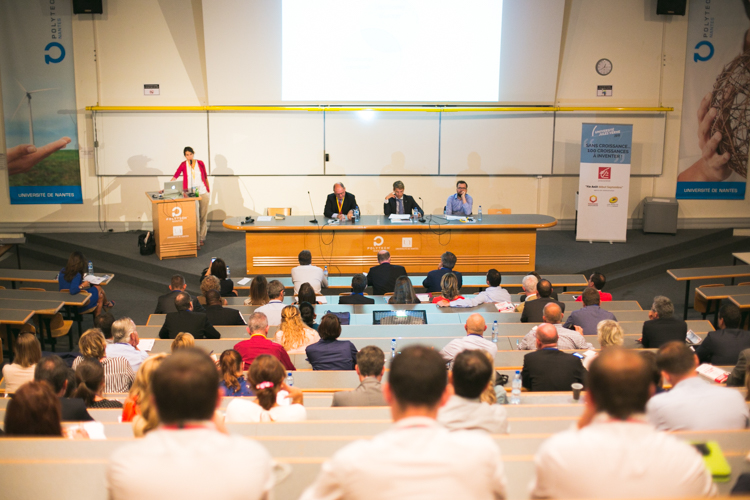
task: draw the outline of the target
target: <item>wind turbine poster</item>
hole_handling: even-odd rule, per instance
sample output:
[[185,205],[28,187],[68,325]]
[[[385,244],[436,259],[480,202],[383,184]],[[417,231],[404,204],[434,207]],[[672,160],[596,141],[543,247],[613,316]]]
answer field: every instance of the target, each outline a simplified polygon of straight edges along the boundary
[[6,156],[11,204],[82,204],[81,180],[78,145],[72,36],[71,2],[67,0],[33,0],[17,1],[5,0],[0,2],[0,77],[6,146]]

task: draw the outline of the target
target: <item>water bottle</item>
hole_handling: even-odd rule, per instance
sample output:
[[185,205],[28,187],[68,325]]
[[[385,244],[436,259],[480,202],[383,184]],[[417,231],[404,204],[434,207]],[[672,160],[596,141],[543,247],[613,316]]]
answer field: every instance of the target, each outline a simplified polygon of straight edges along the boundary
[[292,387],[294,386],[294,381],[293,374],[290,370],[287,375],[286,382],[287,386]]
[[395,358],[396,354],[396,339],[392,339],[391,344],[391,349],[392,359]]
[[226,270],[227,278],[231,277],[230,276],[230,268],[227,264],[226,269]]
[[324,276],[327,278],[329,274],[328,271],[328,266],[326,266],[328,265],[324,266]]
[[514,378],[512,382],[512,389],[510,401],[510,404],[520,404],[520,398],[522,383],[521,374],[520,370],[516,370]]
[[419,216],[419,210],[416,208],[414,208],[412,212],[412,223],[416,224],[417,222],[418,224]]
[[447,206],[444,207],[444,213],[443,211],[444,216],[448,217],[447,216]]
[[478,208],[478,221],[482,222],[482,208],[480,205]]
[[492,327],[492,341],[493,343],[497,343],[498,331],[498,324],[497,320],[495,320]]
[[89,275],[93,275],[94,274],[94,270],[92,261],[89,261],[88,264],[88,273]]
[[355,222],[359,222],[360,218],[360,211],[358,206],[356,206],[353,211],[354,220]]

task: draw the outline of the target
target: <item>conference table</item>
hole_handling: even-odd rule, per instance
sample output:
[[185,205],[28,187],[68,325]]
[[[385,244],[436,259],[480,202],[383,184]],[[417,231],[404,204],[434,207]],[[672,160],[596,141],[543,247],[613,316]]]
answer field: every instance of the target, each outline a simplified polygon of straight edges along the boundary
[[[0,269],[0,281],[7,281],[11,283],[11,287],[15,289],[17,282],[40,283],[58,285],[58,271],[38,270],[16,269]],[[107,279],[98,285],[105,286],[110,282],[114,276],[113,274],[101,274],[93,273],[97,277],[107,277]]]
[[331,274],[351,274],[366,271],[377,264],[377,253],[382,250],[390,251],[393,264],[403,265],[409,272],[424,273],[439,267],[441,254],[449,250],[457,256],[458,268],[463,272],[485,273],[489,268],[495,268],[501,272],[529,272],[535,269],[537,229],[552,227],[558,223],[552,216],[530,214],[484,215],[483,221],[469,222],[450,220],[443,216],[427,215],[424,223],[395,222],[382,215],[364,215],[358,222],[350,221],[331,224],[321,215],[316,223],[310,223],[311,216],[288,216],[281,220],[259,220],[245,225],[243,216],[224,219],[223,226],[231,230],[246,231],[246,274],[288,274],[298,263],[297,256],[305,248],[312,253],[312,264],[318,266],[328,266]]

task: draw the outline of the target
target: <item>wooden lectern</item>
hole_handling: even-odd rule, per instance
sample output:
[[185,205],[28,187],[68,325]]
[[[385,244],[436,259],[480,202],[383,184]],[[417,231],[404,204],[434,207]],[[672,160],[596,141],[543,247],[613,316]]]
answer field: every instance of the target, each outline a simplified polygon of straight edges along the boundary
[[152,216],[157,255],[160,260],[171,258],[196,257],[198,248],[198,202],[201,197],[182,197],[175,199],[157,199],[152,197],[153,193],[147,191],[146,195],[152,204]]

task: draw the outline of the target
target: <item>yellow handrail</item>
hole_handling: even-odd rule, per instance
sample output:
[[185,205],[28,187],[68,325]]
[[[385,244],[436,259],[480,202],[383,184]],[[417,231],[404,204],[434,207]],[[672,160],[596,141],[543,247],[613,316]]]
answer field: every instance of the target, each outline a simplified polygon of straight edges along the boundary
[[586,107],[564,106],[534,106],[464,107],[429,106],[421,107],[388,107],[366,106],[349,107],[333,106],[88,106],[84,109],[91,111],[304,111],[317,112],[326,111],[330,112],[351,111],[406,112],[669,112],[673,111],[674,107]]

